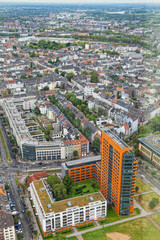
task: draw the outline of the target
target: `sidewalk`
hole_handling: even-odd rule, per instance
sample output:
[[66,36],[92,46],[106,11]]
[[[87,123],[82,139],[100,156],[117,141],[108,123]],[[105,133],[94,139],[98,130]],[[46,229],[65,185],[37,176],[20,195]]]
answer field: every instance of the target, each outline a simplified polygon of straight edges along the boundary
[[32,208],[28,195],[26,199],[25,197],[25,202],[27,207],[30,212],[31,210],[31,218],[34,224],[33,224],[36,231],[37,229],[37,234],[38,232],[37,237],[36,239],[39,240],[43,240],[41,233],[38,226],[37,221]]

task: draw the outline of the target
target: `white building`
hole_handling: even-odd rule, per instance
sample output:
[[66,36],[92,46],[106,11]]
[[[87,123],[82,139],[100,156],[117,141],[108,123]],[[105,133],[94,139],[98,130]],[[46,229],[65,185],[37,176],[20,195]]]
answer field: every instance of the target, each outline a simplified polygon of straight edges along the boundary
[[44,115],[48,114],[47,113],[47,106],[43,104],[42,103],[39,107],[40,113]]
[[43,230],[44,234],[50,233],[72,227],[73,226],[77,226],[82,224],[85,222],[93,222],[94,220],[98,220],[106,218],[107,208],[107,202],[100,192],[90,194],[83,196],[73,198],[55,202],[53,198],[50,194],[48,190],[44,180],[38,180],[31,183],[29,188],[32,200],[41,225]]

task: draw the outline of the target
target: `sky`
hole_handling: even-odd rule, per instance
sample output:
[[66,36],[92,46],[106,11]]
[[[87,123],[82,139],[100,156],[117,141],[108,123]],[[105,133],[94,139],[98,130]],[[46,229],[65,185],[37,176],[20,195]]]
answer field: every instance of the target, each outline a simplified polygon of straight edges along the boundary
[[[97,0],[77,0],[79,1],[71,0],[0,0],[1,4],[2,2],[6,3],[8,2],[17,3],[15,2],[20,3],[24,3],[22,2],[29,3],[57,3],[55,4],[64,3],[73,3],[71,4],[79,3],[77,4],[84,3],[90,3],[94,4],[95,2],[97,5]],[[160,0],[99,0],[98,3],[98,4],[105,3],[111,3],[109,4],[116,3],[160,3]]]

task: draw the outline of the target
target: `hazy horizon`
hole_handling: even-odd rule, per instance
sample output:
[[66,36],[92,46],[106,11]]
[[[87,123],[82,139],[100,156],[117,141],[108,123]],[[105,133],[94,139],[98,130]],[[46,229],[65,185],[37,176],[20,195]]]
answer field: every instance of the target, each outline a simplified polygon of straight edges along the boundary
[[31,3],[36,3],[55,4],[97,4],[95,5],[102,4],[112,4],[117,3],[132,4],[136,3],[137,4],[160,4],[160,0],[152,0],[154,1],[148,0],[116,0],[99,0],[98,4],[97,1],[98,0],[80,0],[77,2],[74,1],[76,0],[57,0],[59,1],[53,0],[48,0],[46,3],[46,0],[14,0],[5,1],[7,0],[1,0],[1,3],[8,3],[6,4],[13,3]]

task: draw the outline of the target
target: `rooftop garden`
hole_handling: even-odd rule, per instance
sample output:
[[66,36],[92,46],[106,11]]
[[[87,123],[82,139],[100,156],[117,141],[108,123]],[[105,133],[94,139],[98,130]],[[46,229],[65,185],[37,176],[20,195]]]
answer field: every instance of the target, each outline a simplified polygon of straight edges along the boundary
[[68,193],[68,198],[74,198],[72,197],[82,196],[88,194],[95,193],[93,192],[98,192],[100,190],[100,186],[96,181],[95,179],[91,179],[93,180],[88,180],[80,182],[74,183],[73,184],[73,185],[69,194]]
[[55,201],[62,200],[77,197],[82,196],[96,192],[98,192],[100,189],[100,185],[93,179],[80,182],[74,183],[72,178],[71,178],[67,175],[66,175],[61,183],[60,179],[56,176],[58,175],[52,175],[47,178],[47,183],[49,184],[51,191],[52,189],[53,197],[57,200]]
[[[79,207],[87,205],[92,201],[99,201],[97,200],[103,201],[105,200],[101,193],[97,192],[95,192],[99,190],[99,184],[94,180],[85,181],[78,184],[79,183],[73,183],[73,181],[67,174],[64,178],[62,183],[57,176],[58,175],[50,175],[46,180],[46,181],[39,180],[34,182],[34,185],[36,189],[44,210],[46,213],[55,212],[55,213],[65,211],[65,209],[71,206],[73,207],[75,206],[79,206]],[[50,195],[52,191],[52,196],[49,197],[49,193]]]

